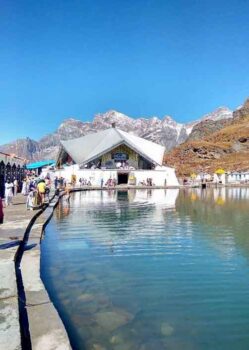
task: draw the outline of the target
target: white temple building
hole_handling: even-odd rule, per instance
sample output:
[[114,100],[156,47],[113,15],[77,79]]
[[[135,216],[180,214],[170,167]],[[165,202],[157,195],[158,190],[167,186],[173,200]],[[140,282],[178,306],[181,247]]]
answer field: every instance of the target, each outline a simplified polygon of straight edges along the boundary
[[74,178],[77,182],[83,178],[90,182],[92,186],[96,186],[105,185],[110,179],[118,185],[138,186],[150,184],[155,186],[166,187],[174,187],[179,185],[174,168],[163,166],[163,159],[165,151],[164,147],[158,144],[133,135],[123,131],[114,126],[108,129],[94,133],[78,138],[65,141],[61,141],[61,145],[56,162],[57,171],[55,175],[65,177],[69,182]]

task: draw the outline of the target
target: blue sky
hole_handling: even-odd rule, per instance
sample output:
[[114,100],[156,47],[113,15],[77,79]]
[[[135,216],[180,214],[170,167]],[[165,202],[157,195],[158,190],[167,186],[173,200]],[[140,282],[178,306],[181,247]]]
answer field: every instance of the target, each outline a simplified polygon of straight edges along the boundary
[[170,115],[180,123],[196,119],[220,106],[224,105],[234,109],[249,96],[249,1],[211,0],[194,1],[190,0],[114,0],[76,0],[58,1],[42,0],[38,1],[30,0],[22,1],[0,0],[1,7],[0,18],[0,144],[21,137],[29,137],[37,139],[47,133],[54,131],[64,118],[73,117],[82,120],[91,120],[96,113],[114,109],[133,117]]

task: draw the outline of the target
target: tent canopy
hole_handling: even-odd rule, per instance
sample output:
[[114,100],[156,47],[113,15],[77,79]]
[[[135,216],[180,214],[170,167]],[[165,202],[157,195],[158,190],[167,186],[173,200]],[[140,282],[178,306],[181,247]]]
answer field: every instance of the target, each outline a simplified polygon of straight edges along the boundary
[[43,160],[45,161],[41,161],[32,163],[26,165],[26,168],[30,170],[35,169],[36,169],[47,166],[51,165],[55,165],[55,161],[53,160]]
[[[97,158],[110,151],[114,148],[122,144],[126,145],[148,160],[157,165],[162,165],[165,148],[158,144],[133,135],[113,127],[96,133],[89,134],[85,136],[78,138],[61,142],[63,150],[73,159],[75,163],[82,165],[87,163]],[[57,163],[59,163],[60,152],[58,156]]]
[[220,168],[216,170],[215,173],[216,174],[220,175],[225,174],[225,170],[221,168]]

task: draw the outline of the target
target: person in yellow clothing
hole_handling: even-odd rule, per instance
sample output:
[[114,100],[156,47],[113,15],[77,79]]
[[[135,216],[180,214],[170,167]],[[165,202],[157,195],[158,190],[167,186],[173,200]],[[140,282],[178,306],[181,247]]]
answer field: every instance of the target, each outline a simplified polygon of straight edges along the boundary
[[44,181],[40,181],[37,185],[38,194],[40,198],[41,204],[44,204],[45,198],[46,185]]

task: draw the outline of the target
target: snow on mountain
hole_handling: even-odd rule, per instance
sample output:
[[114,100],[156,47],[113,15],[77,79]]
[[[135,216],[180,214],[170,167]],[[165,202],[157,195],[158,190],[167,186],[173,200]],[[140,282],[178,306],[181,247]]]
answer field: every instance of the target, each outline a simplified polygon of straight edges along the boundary
[[194,127],[198,124],[204,121],[218,121],[220,120],[233,118],[233,111],[226,107],[220,107],[218,108],[212,112],[205,115],[199,119],[195,121],[188,123],[185,126],[188,137],[190,135]]
[[133,134],[163,145],[167,151],[187,140],[192,131],[193,127],[199,123],[208,120],[216,121],[232,117],[232,111],[225,107],[220,107],[214,111],[191,123],[184,124],[178,123],[171,117],[167,115],[161,119],[155,116],[148,118],[132,118],[124,114],[114,110],[110,110],[104,113],[100,113],[96,114],[92,122],[82,122],[71,117],[63,121],[55,132],[45,136],[38,141],[34,141],[28,138],[16,141],[6,145],[0,146],[0,150],[7,153],[11,150],[11,152],[30,160],[51,159],[55,158],[59,148],[60,140],[72,139],[91,133],[108,128],[115,122],[116,127]]
[[224,119],[229,119],[233,117],[233,111],[226,107],[219,107],[214,111],[208,114],[203,116],[200,121],[209,120],[216,121]]

